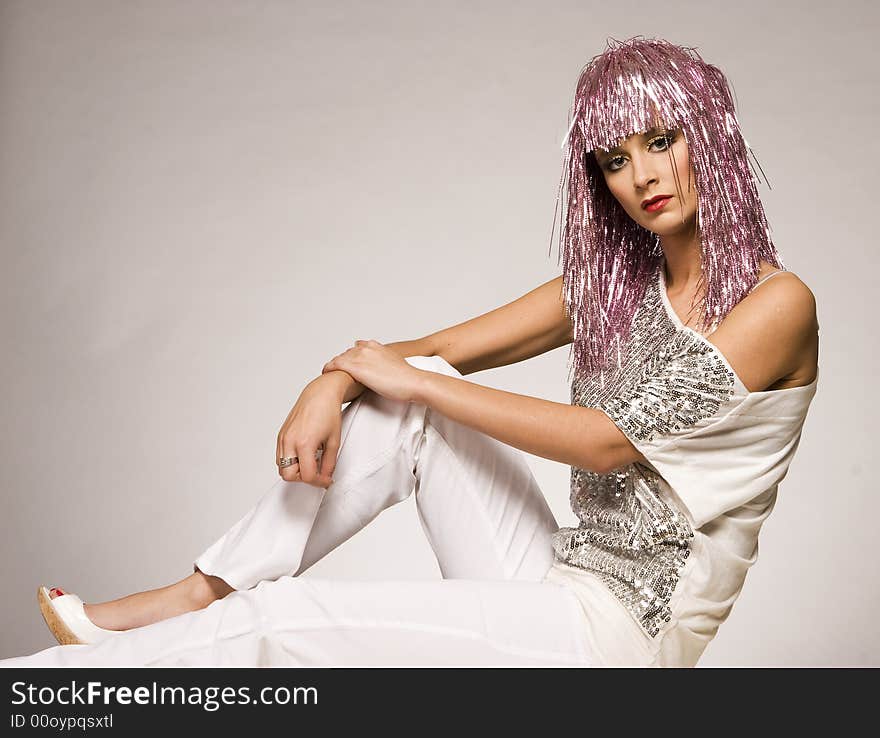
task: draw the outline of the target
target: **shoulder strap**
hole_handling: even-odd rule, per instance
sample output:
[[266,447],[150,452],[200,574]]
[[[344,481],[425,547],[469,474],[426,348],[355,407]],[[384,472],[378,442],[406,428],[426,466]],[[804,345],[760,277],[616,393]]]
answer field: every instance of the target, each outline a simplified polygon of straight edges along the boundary
[[754,285],[749,294],[761,284],[771,278],[779,274],[783,273],[788,270],[778,270],[769,274],[762,278]]

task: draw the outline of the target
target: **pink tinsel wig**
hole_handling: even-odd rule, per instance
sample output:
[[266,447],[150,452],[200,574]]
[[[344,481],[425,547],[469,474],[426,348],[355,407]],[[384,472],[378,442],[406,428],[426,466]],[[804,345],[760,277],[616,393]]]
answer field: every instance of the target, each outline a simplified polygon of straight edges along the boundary
[[[573,368],[579,377],[619,362],[620,350],[628,337],[631,320],[651,277],[663,259],[659,236],[633,222],[608,189],[593,152],[597,147],[608,151],[625,138],[655,126],[683,131],[695,178],[693,183],[698,199],[696,226],[701,244],[701,275],[698,290],[706,289],[700,318],[701,332],[717,325],[756,283],[761,259],[784,269],[773,242],[748,157],[750,149],[741,132],[727,81],[720,69],[705,62],[693,48],[677,46],[664,40],[636,37],[624,41],[608,40],[607,49],[584,66],[577,83],[566,142],[560,191],[564,204],[560,232],[565,307],[574,327]],[[675,181],[681,203],[683,183]],[[676,171],[670,146],[670,165]]]

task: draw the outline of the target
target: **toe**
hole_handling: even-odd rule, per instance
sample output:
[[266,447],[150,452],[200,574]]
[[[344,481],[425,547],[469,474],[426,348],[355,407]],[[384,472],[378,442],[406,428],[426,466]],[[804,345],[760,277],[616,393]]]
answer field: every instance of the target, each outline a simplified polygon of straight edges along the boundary
[[51,599],[61,596],[65,594],[60,588],[54,587],[49,589],[49,594]]

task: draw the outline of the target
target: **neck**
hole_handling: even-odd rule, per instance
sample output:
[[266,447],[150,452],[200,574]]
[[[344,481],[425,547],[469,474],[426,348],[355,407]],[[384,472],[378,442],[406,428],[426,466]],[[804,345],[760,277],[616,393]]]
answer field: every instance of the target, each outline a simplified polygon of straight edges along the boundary
[[678,294],[690,289],[695,289],[701,274],[701,252],[700,243],[694,232],[661,236],[660,243],[665,259],[665,280],[668,291]]

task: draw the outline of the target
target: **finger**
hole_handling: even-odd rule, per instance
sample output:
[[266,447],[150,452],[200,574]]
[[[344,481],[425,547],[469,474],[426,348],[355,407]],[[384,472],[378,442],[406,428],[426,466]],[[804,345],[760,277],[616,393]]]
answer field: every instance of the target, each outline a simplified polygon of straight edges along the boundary
[[328,484],[332,484],[333,480],[333,476],[337,462],[337,457],[340,444],[339,441],[339,435],[335,435],[329,439],[325,443],[321,461],[321,475]]
[[291,422],[295,407],[295,406],[289,412],[276,437],[276,450],[275,463],[278,464],[280,460],[284,455],[284,448],[285,438],[288,434],[288,430]]
[[279,468],[279,474],[284,480],[290,482],[301,481],[299,464],[296,462],[288,466]]
[[308,439],[298,441],[296,445],[296,454],[299,458],[299,469],[302,481],[309,484],[313,483],[317,475],[317,464],[316,459],[317,443]]
[[[276,464],[279,464],[278,470],[281,477],[286,481],[299,481],[299,466],[294,442],[285,435],[281,439],[281,449],[276,460]],[[292,464],[284,467],[280,466],[281,459],[287,457],[295,457]]]

